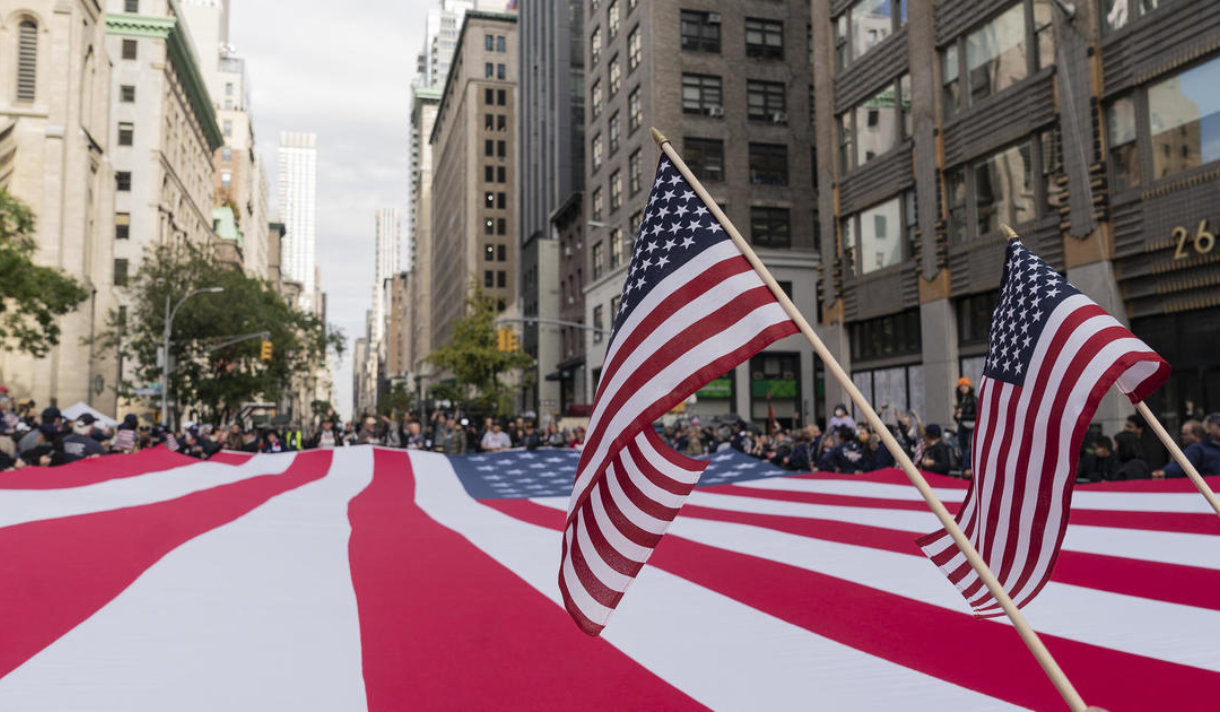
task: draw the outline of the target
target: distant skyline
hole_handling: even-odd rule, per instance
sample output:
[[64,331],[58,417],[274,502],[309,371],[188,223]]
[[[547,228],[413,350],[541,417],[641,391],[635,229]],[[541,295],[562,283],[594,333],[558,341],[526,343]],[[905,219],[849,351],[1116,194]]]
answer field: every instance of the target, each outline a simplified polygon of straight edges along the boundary
[[[369,286],[375,274],[375,213],[380,207],[406,208],[408,199],[409,131],[409,92],[428,12],[436,0],[370,0],[338,6],[321,0],[300,0],[288,6],[269,0],[232,0],[230,41],[247,60],[257,149],[271,166],[279,165],[276,149],[281,130],[317,133],[317,259],[321,269],[321,289],[327,293],[328,321],[341,327],[348,338],[347,350],[335,375],[335,405],[345,417],[351,417],[352,352],[354,340],[365,333],[365,312],[372,307]],[[280,214],[275,170],[269,172],[276,209]]]

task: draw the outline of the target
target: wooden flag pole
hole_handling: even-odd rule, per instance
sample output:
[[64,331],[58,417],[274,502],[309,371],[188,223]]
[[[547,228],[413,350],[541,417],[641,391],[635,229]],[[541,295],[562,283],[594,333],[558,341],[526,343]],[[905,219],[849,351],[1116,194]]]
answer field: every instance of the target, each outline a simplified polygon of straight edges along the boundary
[[1142,401],[1136,404],[1136,408],[1145,419],[1195,486],[1220,517],[1220,501],[1204,479],[1200,475],[1195,467],[1186,457],[1184,453],[1145,403]]
[[866,419],[927,503],[1013,624],[1020,636],[1073,712],[1085,712],[1087,705],[1039,637],[1026,621],[1021,613],[925,479],[868,402],[814,330],[710,195],[702,186],[663,134],[653,127],[652,136],[662,150],[678,169],[758,274],[834,376],[847,391],[851,399],[864,414]]

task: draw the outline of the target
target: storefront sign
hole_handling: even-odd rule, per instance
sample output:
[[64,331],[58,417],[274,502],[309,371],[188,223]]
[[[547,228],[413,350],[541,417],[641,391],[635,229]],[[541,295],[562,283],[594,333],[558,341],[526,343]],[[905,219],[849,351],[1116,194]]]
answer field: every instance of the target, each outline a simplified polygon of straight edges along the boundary
[[792,398],[797,397],[797,383],[795,379],[760,379],[751,381],[751,395],[756,398],[773,398],[777,399]]
[[697,397],[703,399],[728,399],[732,397],[732,379],[728,378],[719,378],[710,382],[696,392]]

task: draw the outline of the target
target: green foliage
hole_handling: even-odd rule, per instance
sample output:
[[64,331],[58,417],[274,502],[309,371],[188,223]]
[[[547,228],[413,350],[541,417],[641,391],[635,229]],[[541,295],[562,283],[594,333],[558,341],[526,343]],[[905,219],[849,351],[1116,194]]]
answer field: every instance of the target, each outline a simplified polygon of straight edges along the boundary
[[328,416],[332,418],[334,423],[338,423],[339,419],[332,404],[328,401],[322,400],[313,400],[310,405],[311,410],[314,420],[320,423],[322,419]]
[[388,394],[377,401],[377,413],[381,415],[401,415],[410,410],[414,399],[412,394],[407,391],[404,384],[400,383],[394,385]]
[[32,235],[36,223],[34,213],[22,201],[4,190],[0,190],[0,350],[20,350],[37,357],[43,356],[59,342],[60,328],[56,322],[58,318],[72,311],[88,297],[88,292],[75,280],[56,269],[34,264],[32,259],[37,247]]
[[[223,287],[223,294],[201,293],[185,301],[172,320],[171,360],[176,367],[170,377],[171,394],[178,403],[201,408],[208,420],[223,421],[244,402],[255,400],[278,400],[291,388],[294,376],[313,372],[324,364],[328,351],[341,353],[344,342],[342,334],[319,319],[290,306],[267,281],[246,276],[238,267],[218,260],[211,248],[181,241],[151,247],[128,289],[133,301],[124,324],[117,310],[109,315],[107,329],[97,341],[103,349],[120,352],[128,362],[137,364],[137,379],[142,382],[160,382],[162,373],[156,356],[162,343],[167,297],[171,307],[196,288]],[[268,362],[260,360],[260,337],[216,349],[224,340],[264,331],[269,332],[275,356]],[[132,383],[120,384],[120,395],[131,395]]]
[[534,362],[530,356],[522,352],[498,351],[495,321],[497,313],[494,299],[486,296],[476,284],[466,301],[467,315],[455,324],[453,336],[448,343],[428,356],[428,360],[441,370],[452,375],[457,385],[438,383],[431,388],[431,395],[435,398],[463,403],[470,412],[503,415],[507,414],[511,403],[511,389],[500,380],[500,375],[511,370],[530,368]]

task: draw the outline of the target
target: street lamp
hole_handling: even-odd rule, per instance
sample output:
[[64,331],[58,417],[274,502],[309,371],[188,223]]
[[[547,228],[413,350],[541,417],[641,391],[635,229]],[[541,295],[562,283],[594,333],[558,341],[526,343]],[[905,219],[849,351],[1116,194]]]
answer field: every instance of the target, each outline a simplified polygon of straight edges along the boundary
[[171,309],[171,297],[167,294],[166,298],[165,315],[163,334],[162,371],[162,384],[161,423],[163,427],[168,425],[168,407],[170,348],[173,319],[179,309],[187,300],[196,295],[204,293],[220,293],[224,291],[224,287],[209,287],[194,290],[185,296]]

